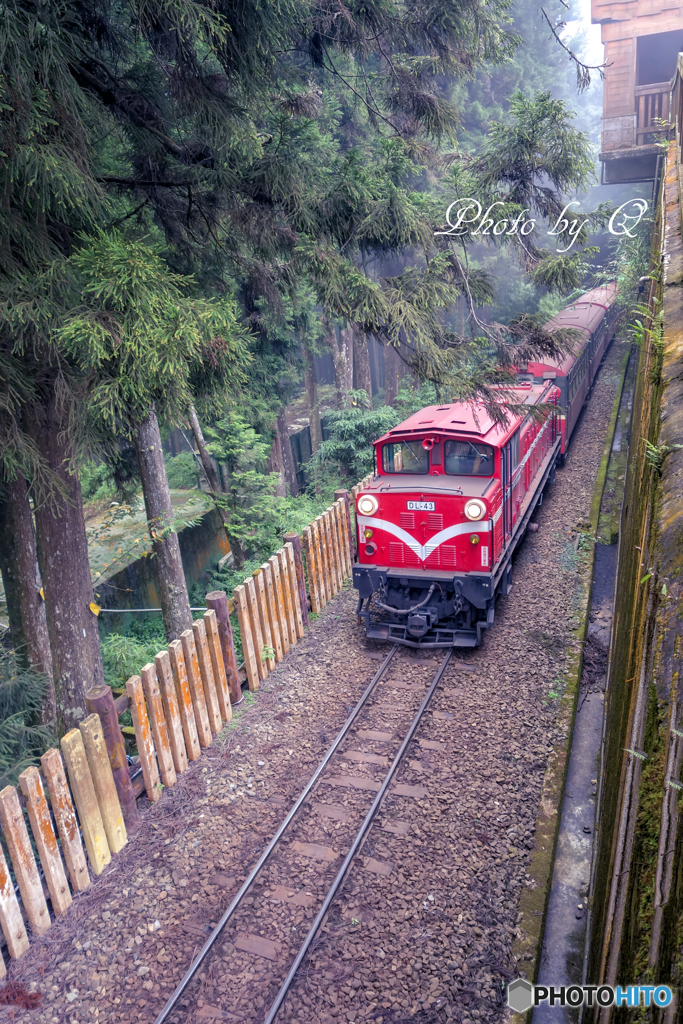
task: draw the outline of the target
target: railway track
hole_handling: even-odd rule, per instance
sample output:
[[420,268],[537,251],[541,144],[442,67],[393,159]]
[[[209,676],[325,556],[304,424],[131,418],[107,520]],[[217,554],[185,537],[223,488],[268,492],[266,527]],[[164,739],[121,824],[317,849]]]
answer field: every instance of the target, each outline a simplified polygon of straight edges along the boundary
[[[424,684],[389,680],[387,688],[404,698],[402,705],[381,700],[390,669],[395,677],[403,656],[414,668],[415,658],[396,645],[389,652],[317,768],[158,1017],[155,1024],[178,1024],[185,1020],[204,971],[230,932],[235,946],[260,956],[270,969],[262,971],[257,988],[260,994],[252,1005],[254,1013],[245,1012],[244,993],[236,993],[223,1010],[229,1016],[273,1024],[304,961],[371,830],[384,801],[423,720],[454,651],[449,648],[431,679]],[[336,821],[334,848],[300,841],[292,837],[317,832],[310,822],[311,816]],[[289,925],[289,942],[282,942],[287,925],[281,912],[286,903],[298,909],[303,905],[314,918],[303,939],[296,925]],[[344,806],[326,801],[314,803],[310,797],[340,790],[351,791],[355,797]],[[423,786],[394,786],[393,793],[413,799],[422,795]],[[333,773],[348,766],[349,760],[370,769],[363,775],[339,775]],[[317,896],[312,895],[311,870],[318,871],[317,865],[323,865],[324,884],[315,886]],[[349,741],[357,740],[380,749],[381,753],[349,749]],[[407,823],[383,822],[388,831],[400,831]],[[371,862],[370,869],[383,874],[382,862]],[[441,743],[426,739],[427,749],[440,749]],[[252,934],[257,914],[261,935]],[[308,869],[300,870],[301,859],[309,861]],[[376,778],[379,768],[386,768],[381,779]],[[348,826],[339,835],[340,824]]]
[[[513,592],[498,603],[495,626],[475,651],[453,656],[382,806],[281,1008],[276,1024],[404,1024],[498,1024],[505,1018],[504,984],[533,966],[536,931],[520,920],[539,924],[554,833],[553,790],[543,790],[548,768],[567,743],[564,682],[577,649],[573,638],[587,581],[582,538],[624,351],[619,345],[608,353],[564,466],[534,519],[540,529],[528,536],[515,557]],[[105,1020],[114,1024],[153,1024],[315,770],[364,689],[384,649],[360,637],[350,588],[336,598],[235,723],[146,815],[144,823],[112,870],[79,897],[79,913],[56,920],[48,938],[10,966],[10,977],[42,996],[35,1024]],[[182,993],[168,1020],[185,1024],[263,1024],[439,665],[435,654],[421,658],[396,653],[366,706],[302,810]],[[330,861],[294,849],[295,842],[330,849]],[[390,733],[382,740],[369,739],[370,732]]]

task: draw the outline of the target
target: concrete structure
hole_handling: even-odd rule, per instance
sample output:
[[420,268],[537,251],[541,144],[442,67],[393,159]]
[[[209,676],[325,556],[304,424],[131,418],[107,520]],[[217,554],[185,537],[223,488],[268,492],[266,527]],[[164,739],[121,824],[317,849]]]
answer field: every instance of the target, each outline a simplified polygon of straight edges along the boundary
[[669,121],[671,81],[675,72],[678,52],[683,50],[683,8],[663,0],[591,0],[592,21],[601,25],[601,36],[605,49],[606,68],[604,85],[602,135],[600,158],[603,165],[603,182],[610,183],[647,181],[655,178],[661,157],[656,134],[661,122]]

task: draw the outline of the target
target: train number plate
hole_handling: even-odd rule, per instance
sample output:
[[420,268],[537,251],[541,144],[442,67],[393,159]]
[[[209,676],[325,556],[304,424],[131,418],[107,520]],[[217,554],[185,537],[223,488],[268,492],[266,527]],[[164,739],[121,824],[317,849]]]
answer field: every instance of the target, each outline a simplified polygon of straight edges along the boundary
[[431,501],[407,501],[407,509],[413,511],[413,510],[420,511],[435,511],[435,502]]

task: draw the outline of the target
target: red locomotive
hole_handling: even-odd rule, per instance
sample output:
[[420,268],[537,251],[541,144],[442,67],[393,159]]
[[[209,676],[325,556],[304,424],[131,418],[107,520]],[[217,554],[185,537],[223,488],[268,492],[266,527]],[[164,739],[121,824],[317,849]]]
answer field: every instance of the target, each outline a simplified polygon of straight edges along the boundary
[[496,595],[511,591],[511,558],[569,440],[600,363],[614,332],[616,285],[590,291],[548,323],[548,328],[575,326],[584,336],[572,354],[554,362],[530,363],[518,373],[519,384],[501,393],[501,401],[546,408],[543,418],[508,414],[505,424],[496,423],[484,407],[476,403],[457,403],[425,408],[376,441],[376,476],[356,498],[358,560],[353,569],[353,583],[359,593],[358,614],[364,619],[368,637],[416,647],[474,647],[481,643],[482,631],[493,624]]

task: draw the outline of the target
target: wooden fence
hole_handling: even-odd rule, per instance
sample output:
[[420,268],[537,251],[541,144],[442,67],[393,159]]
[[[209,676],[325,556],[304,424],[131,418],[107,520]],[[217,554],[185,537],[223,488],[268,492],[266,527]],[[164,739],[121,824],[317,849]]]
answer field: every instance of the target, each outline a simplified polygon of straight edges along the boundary
[[[86,694],[88,717],[61,739],[60,750],[50,749],[41,757],[41,768],[30,767],[20,775],[18,788],[8,786],[0,792],[0,822],[10,863],[0,845],[0,922],[10,957],[19,958],[29,947],[28,932],[40,936],[50,928],[52,916],[64,915],[72,903],[72,893],[82,892],[126,845],[128,833],[139,825],[136,796],[145,791],[150,802],[156,802],[233,717],[232,705],[242,699],[242,683],[235,654],[230,615],[235,612],[240,626],[247,686],[254,691],[303,635],[311,611],[318,614],[337,593],[352,570],[354,551],[351,508],[357,493],[373,477],[367,477],[350,492],[335,491],[335,502],[299,535],[286,534],[284,546],[236,589],[232,601],[222,591],[207,595],[208,611],[126,684],[125,693],[116,699],[107,685]],[[119,717],[130,709],[140,764],[128,767]],[[0,954],[0,979],[6,975],[5,961]],[[134,780],[140,768],[142,785]]]

